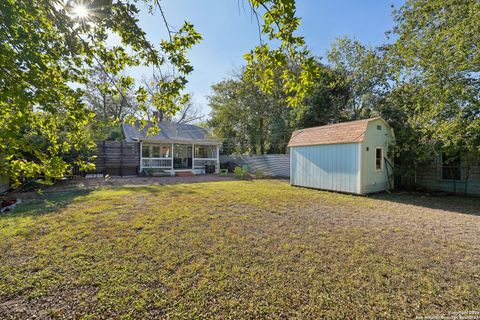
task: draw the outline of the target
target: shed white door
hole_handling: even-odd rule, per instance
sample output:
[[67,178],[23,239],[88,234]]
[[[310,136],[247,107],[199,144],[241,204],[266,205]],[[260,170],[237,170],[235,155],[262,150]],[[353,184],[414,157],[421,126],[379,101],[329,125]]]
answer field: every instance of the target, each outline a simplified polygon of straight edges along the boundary
[[358,142],[348,144],[340,144],[309,146],[291,147],[291,184],[294,185],[329,190],[360,194],[360,159],[359,154],[360,150]]

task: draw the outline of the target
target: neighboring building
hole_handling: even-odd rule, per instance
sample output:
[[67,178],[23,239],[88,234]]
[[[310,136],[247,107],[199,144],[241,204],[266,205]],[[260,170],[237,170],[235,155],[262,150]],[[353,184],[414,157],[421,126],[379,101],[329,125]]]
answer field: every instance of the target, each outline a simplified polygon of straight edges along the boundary
[[138,142],[140,146],[139,174],[145,169],[158,169],[173,175],[177,172],[205,173],[206,164],[211,167],[219,168],[219,149],[221,145],[221,141],[209,138],[207,130],[198,126],[168,122],[161,122],[159,125],[159,133],[147,136],[147,131],[153,124],[149,124],[142,130],[138,122],[134,125],[124,124],[123,129],[127,142]]
[[437,156],[433,156],[431,161],[422,165],[417,168],[415,176],[415,186],[422,187],[428,190],[437,191],[441,191],[451,193],[480,196],[480,160],[475,161],[468,166],[466,162],[459,157],[447,157],[444,153]]
[[395,138],[393,130],[382,117],[368,119],[310,128],[294,131],[288,145],[290,149],[290,183],[293,185],[335,191],[357,194],[366,194],[393,189],[393,161],[388,159],[388,149],[394,144]]

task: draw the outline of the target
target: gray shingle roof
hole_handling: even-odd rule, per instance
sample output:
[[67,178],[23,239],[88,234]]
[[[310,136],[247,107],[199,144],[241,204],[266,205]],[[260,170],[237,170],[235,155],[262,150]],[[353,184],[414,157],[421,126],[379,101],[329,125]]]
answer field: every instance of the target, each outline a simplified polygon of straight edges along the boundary
[[193,125],[173,123],[171,122],[162,122],[158,124],[160,131],[154,135],[147,135],[148,128],[149,128],[154,124],[150,123],[142,130],[140,128],[140,124],[138,121],[135,125],[127,124],[122,125],[125,136],[127,141],[140,141],[163,142],[180,142],[214,144],[220,144],[221,142],[217,140],[209,138],[207,130],[203,128]]

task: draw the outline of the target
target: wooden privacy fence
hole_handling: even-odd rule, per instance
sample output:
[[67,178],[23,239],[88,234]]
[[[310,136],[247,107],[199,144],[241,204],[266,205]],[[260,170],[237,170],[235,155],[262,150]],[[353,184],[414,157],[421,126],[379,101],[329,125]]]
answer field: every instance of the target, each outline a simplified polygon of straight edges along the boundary
[[139,171],[140,155],[140,147],[138,142],[110,141],[97,142],[96,160],[95,161],[96,167],[95,172],[100,173],[119,176],[133,175],[137,175]]
[[230,155],[228,156],[224,155],[220,156],[220,163],[225,164],[229,162],[234,163],[239,166],[247,165],[250,172],[262,171],[266,176],[275,177],[290,177],[290,155],[286,154],[268,154],[266,155]]

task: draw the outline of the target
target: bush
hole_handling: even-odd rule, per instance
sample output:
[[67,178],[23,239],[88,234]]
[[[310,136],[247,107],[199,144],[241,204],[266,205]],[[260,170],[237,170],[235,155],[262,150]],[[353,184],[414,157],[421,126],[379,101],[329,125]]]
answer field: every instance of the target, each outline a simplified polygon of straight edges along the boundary
[[164,170],[152,168],[144,168],[143,171],[144,175],[150,177],[157,177],[170,176],[170,174],[164,171]]
[[258,170],[255,172],[255,178],[257,179],[261,179],[265,177],[264,173],[262,172],[264,171]]
[[244,172],[241,167],[237,166],[236,168],[235,166],[234,173],[235,177],[239,179],[243,179],[245,173]]

